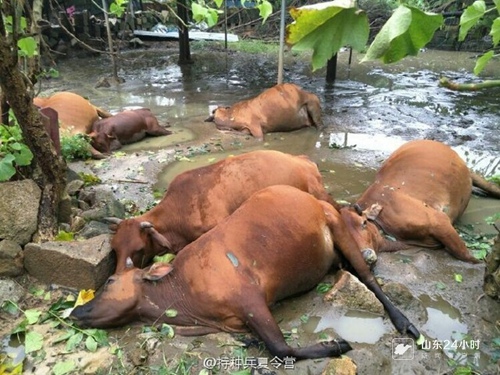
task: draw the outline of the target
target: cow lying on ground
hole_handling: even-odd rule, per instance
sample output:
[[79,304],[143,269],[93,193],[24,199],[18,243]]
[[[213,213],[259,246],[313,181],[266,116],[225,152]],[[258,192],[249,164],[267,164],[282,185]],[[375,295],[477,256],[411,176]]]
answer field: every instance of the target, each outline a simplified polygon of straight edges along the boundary
[[107,153],[119,149],[122,145],[136,142],[143,139],[146,135],[155,136],[168,135],[172,132],[160,126],[156,117],[152,114],[150,110],[146,108],[140,109],[126,110],[107,118],[98,120],[92,125],[92,130],[89,134],[92,140],[92,146],[96,149],[103,153]]
[[293,84],[286,83],[274,86],[254,98],[239,102],[230,107],[219,107],[215,109],[210,117],[204,121],[214,122],[218,130],[234,130],[248,133],[262,141],[265,133],[291,131],[312,126],[318,128],[322,127],[320,102],[317,96],[304,90]]
[[[80,134],[89,134],[92,130],[93,124],[102,117],[109,117],[113,115],[93,105],[86,99],[76,94],[69,92],[58,92],[49,97],[36,97],[32,100],[36,106],[40,108],[51,108],[57,112],[60,129],[71,135]],[[98,151],[91,146],[91,153],[94,158],[101,158],[105,157]]]
[[[452,255],[459,259],[469,262],[478,262],[467,249],[464,243],[452,225],[462,214],[466,208],[470,198],[473,180],[479,182],[479,176],[472,175],[464,162],[455,151],[440,142],[425,140],[407,142],[393,153],[384,163],[376,175],[375,181],[362,195],[352,207],[341,208],[341,214],[358,246],[364,249],[370,248],[377,252],[402,250],[409,248],[413,245],[428,248],[444,248]],[[380,228],[386,234],[394,237],[397,241],[390,241],[379,233]],[[488,188],[488,184],[482,181],[482,188]]]
[[141,216],[125,220],[114,218],[106,218],[113,224],[109,227],[116,232],[112,239],[111,245],[117,255],[117,272],[124,269],[127,257],[131,257],[136,266],[144,267],[157,255],[168,252],[175,253],[213,227],[239,207],[243,202],[255,192],[268,186],[280,184],[294,186],[332,204],[336,205],[324,188],[321,176],[316,165],[305,156],[295,156],[271,150],[260,150],[225,159],[214,164],[185,172],[177,176],[170,184],[167,191],[159,204]]
[[[70,316],[83,326],[102,328],[123,325],[137,320],[149,324],[164,323],[178,325],[176,332],[182,335],[199,335],[218,332],[243,332],[249,328],[263,340],[271,354],[282,358],[289,356],[299,359],[338,356],[352,348],[344,341],[331,341],[293,349],[288,345],[268,306],[284,298],[310,290],[322,280],[332,266],[338,264],[339,258],[334,249],[334,243],[386,307],[391,319],[399,330],[419,337],[419,333],[402,313],[386,299],[364,261],[361,253],[352,240],[338,212],[331,205],[293,187],[278,185],[266,188],[254,194],[230,216],[188,246],[178,254],[172,264],[158,263],[146,270],[134,268],[131,261],[125,269],[109,278],[101,294],[87,304],[75,308]],[[175,311],[175,314],[165,314],[166,310]]]

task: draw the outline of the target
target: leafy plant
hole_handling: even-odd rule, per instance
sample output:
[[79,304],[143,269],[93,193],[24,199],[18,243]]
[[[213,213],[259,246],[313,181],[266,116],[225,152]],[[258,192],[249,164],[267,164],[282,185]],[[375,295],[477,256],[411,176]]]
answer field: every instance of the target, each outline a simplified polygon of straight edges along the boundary
[[61,230],[57,235],[55,238],[55,241],[73,241],[74,239],[74,233]]
[[328,292],[328,291],[332,289],[333,285],[330,283],[319,283],[316,287],[316,292],[320,294],[324,294]]
[[[36,309],[32,309],[22,310],[14,301],[9,301],[3,306],[4,310],[10,311],[15,310],[20,312],[25,316],[21,322],[10,334],[17,335],[24,344],[26,354],[30,354],[36,356],[38,352],[43,351],[44,341],[44,336],[35,330],[33,327],[38,324],[49,322],[53,328],[61,331],[59,336],[53,342],[53,344],[64,342],[66,343],[63,353],[73,352],[78,348],[82,347],[91,352],[95,352],[99,347],[108,346],[107,331],[96,329],[81,329],[77,327],[71,322],[67,322],[65,314],[67,315],[68,309],[72,309],[75,303],[74,298],[69,298],[63,299],[61,298],[52,305],[47,312]],[[53,369],[54,374],[64,374],[76,370],[76,363],[69,361],[59,362],[58,367]]]
[[115,0],[110,4],[110,8],[109,10],[111,14],[119,18],[123,15],[125,11],[125,7],[127,6],[128,0]]
[[[218,21],[218,17],[219,13],[222,13],[221,8],[223,4],[223,0],[214,0],[214,4],[213,4],[216,8],[209,6],[205,0],[200,0],[191,2],[191,10],[193,15],[193,19],[198,23],[202,22],[206,22],[209,27],[214,26]],[[264,23],[272,13],[272,4],[267,0],[255,0],[251,2],[249,0],[248,3],[255,4],[254,7],[259,10],[259,14],[262,18]],[[242,1],[243,7],[248,2],[244,0]]]
[[90,147],[90,136],[83,134],[70,135],[72,134],[63,134],[61,137],[61,152],[64,159],[68,162],[78,159],[89,159],[91,156]]
[[0,182],[10,180],[16,173],[18,167],[30,165],[33,158],[33,155],[29,148],[24,144],[21,130],[17,123],[14,126],[0,125]]
[[88,174],[83,172],[80,172],[79,175],[82,180],[83,180],[84,184],[86,187],[99,184],[102,182],[101,179],[97,176],[92,174]]

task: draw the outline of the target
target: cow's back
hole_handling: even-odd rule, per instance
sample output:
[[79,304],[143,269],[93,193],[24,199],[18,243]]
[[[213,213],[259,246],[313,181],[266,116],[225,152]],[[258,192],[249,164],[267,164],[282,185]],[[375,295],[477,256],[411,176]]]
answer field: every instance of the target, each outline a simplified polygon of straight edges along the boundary
[[357,202],[361,202],[372,199],[374,193],[380,198],[381,191],[389,189],[400,194],[405,194],[421,201],[428,205],[445,212],[453,219],[461,215],[467,206],[471,192],[472,184],[469,170],[465,163],[456,152],[446,145],[439,142],[428,140],[419,140],[406,143],[393,153],[384,163],[377,173],[375,181]]
[[86,133],[90,133],[93,123],[99,119],[98,112],[96,108],[87,100],[79,95],[69,92],[59,92],[47,98],[34,97],[34,104],[40,107],[50,107],[57,111],[60,125],[62,129],[67,129],[71,134]]
[[151,211],[155,217],[154,222],[159,226],[166,221],[161,216],[169,216],[167,225],[172,228],[177,228],[178,233],[182,232],[188,242],[193,241],[233,212],[247,199],[254,193],[266,187],[274,185],[289,185],[312,194],[317,198],[335,204],[326,191],[322,183],[322,178],[316,165],[305,156],[295,156],[271,150],[260,150],[228,158],[214,164],[182,173],[173,180],[160,204]]

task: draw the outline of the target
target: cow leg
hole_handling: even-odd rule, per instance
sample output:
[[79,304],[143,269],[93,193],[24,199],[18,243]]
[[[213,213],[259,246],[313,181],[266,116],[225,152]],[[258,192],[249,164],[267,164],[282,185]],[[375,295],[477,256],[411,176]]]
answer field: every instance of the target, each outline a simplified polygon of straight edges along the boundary
[[397,330],[401,333],[409,333],[416,339],[420,338],[420,333],[402,312],[396,308],[384,293],[363,257],[362,251],[367,249],[360,249],[356,246],[354,241],[340,215],[333,207],[325,202],[320,201],[324,208],[330,230],[333,232],[334,245],[339,249],[355,271],[362,282],[374,293],[377,298],[383,305],[387,313]]
[[305,359],[333,357],[337,357],[352,349],[345,340],[322,342],[309,346],[298,348],[292,348],[287,344],[279,327],[264,300],[257,301],[245,294],[245,300],[249,303],[244,310],[244,315],[247,319],[247,324],[252,331],[260,337],[271,354],[280,358],[293,357],[298,360]]
[[430,235],[443,244],[447,252],[453,256],[461,260],[472,263],[482,262],[472,255],[471,255],[462,239],[452,225],[448,216],[442,212],[437,211],[433,223],[430,227]]
[[318,129],[323,129],[324,127],[321,114],[321,109],[319,101],[315,100],[311,100],[306,103],[307,109],[307,113],[311,120],[313,125]]
[[157,120],[153,118],[149,118],[145,120],[146,122],[146,134],[150,135],[151,136],[157,136],[168,135],[172,134],[172,132],[160,126]]

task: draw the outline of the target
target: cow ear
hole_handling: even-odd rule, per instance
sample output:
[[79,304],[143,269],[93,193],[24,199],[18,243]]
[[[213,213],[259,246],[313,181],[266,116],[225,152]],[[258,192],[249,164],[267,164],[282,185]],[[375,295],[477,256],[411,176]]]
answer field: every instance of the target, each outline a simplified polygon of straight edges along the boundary
[[88,133],[88,135],[91,139],[95,139],[97,136],[97,132],[93,131],[90,133]]
[[154,281],[158,281],[164,277],[173,270],[173,266],[169,263],[154,263],[149,269],[144,272],[142,278],[146,280]]
[[375,220],[381,211],[383,207],[380,204],[376,203],[371,205],[371,207],[364,211],[364,213],[369,220]]
[[153,227],[152,227],[148,229],[151,235],[152,239],[162,247],[171,250],[172,246],[168,239],[160,233]]

